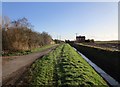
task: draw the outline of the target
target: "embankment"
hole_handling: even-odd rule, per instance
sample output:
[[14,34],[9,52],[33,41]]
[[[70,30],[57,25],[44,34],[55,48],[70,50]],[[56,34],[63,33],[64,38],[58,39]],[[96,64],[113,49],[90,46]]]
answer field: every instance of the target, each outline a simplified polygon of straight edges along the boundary
[[37,60],[31,67],[28,71],[26,76],[24,76],[24,77],[20,84],[24,85],[39,86],[51,86],[56,87],[60,86],[64,87],[75,86],[86,87],[103,86],[108,87],[108,85],[102,77],[82,58],[82,56],[77,53],[70,45],[66,44],[63,44],[61,45],[47,55],[42,57],[42,58]]

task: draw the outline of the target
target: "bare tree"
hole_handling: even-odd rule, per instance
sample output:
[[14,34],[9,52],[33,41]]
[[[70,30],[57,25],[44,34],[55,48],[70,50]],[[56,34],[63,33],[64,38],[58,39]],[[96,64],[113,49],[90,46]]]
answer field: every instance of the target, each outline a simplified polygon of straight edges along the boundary
[[4,30],[8,30],[8,28],[10,24],[10,20],[8,16],[4,16],[3,19],[4,21],[3,24],[4,22],[3,27],[6,29]]
[[22,28],[20,27],[25,28],[32,28],[34,26],[30,24],[32,23],[29,23],[28,19],[24,17],[23,18],[16,20],[15,20],[11,22],[14,28]]
[[2,17],[0,15],[0,29],[2,29]]
[[11,24],[9,23],[12,23],[13,27],[9,28],[6,32],[5,29],[2,29],[2,38],[3,36],[2,40],[3,46],[2,44],[3,50],[15,51],[18,50],[16,51],[21,50],[29,50],[33,48],[36,48],[41,46],[50,44],[52,40],[51,36],[46,32],[41,32],[43,33],[36,32],[31,29],[31,25],[32,26],[26,18],[22,18],[22,19],[15,20],[11,22],[9,20],[6,16],[3,21],[3,22],[6,27],[4,28],[8,28]]

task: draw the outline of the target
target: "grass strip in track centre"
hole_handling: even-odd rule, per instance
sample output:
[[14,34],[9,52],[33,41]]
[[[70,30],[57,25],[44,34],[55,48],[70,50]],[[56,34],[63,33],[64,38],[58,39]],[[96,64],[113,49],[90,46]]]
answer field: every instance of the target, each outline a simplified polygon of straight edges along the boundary
[[94,69],[74,50],[71,46],[67,44],[63,44],[63,45],[58,46],[55,50],[51,52],[47,55],[43,57],[43,58],[36,61],[31,67],[28,74],[27,74],[25,82],[26,80],[28,84],[33,85],[39,86],[41,85],[58,86],[85,86],[92,87],[96,85],[101,86],[107,87],[108,86],[107,84],[100,75],[98,75]]
[[57,58],[55,57],[58,57],[61,51],[62,47],[63,46],[58,46],[55,50],[51,52],[47,55],[43,57],[40,59],[39,59],[33,64],[32,65],[28,72],[27,71],[27,76],[24,76],[26,77],[22,80],[24,81],[23,83],[24,85],[37,86],[39,87],[41,85],[54,85],[56,84],[55,75],[54,77],[55,73],[55,69],[54,68],[56,64],[56,60]]

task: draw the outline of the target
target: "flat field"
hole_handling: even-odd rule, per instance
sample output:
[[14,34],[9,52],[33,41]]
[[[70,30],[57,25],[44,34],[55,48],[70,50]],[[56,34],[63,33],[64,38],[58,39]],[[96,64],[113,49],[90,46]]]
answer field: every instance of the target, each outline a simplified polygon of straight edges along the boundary
[[120,50],[120,41],[96,41],[93,43],[83,43],[83,44],[97,47],[110,50],[116,50],[116,51]]

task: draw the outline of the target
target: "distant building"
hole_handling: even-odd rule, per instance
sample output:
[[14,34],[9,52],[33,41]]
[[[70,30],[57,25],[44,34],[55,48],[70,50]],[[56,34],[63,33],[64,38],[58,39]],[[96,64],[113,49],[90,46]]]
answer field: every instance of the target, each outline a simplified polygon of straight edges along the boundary
[[76,42],[79,42],[77,43],[81,42],[85,42],[85,36],[76,36]]

